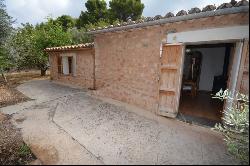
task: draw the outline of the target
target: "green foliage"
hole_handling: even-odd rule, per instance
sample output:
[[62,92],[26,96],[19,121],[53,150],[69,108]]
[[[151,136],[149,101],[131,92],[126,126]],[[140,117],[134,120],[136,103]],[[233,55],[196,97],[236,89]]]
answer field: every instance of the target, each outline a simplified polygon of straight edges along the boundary
[[26,144],[22,144],[19,149],[19,150],[18,154],[22,157],[26,156],[32,153],[30,149]]
[[83,12],[83,10],[80,15],[78,20],[77,21],[77,27],[79,28],[84,27],[88,24],[94,24],[100,21],[101,20],[106,20],[104,21],[108,22],[108,15],[107,2],[106,4],[105,0],[88,0],[85,4],[87,11]]
[[78,28],[79,28],[83,27],[88,29],[90,27],[97,27],[104,24],[104,25],[108,25],[113,24],[118,21],[120,22],[125,21],[130,17],[132,20],[136,20],[141,18],[144,7],[144,4],[140,2],[142,1],[140,0],[111,0],[109,3],[109,9],[107,9],[107,5],[105,1],[103,0],[88,0],[85,4],[87,11],[84,12],[82,11],[78,19],[76,24]]
[[223,124],[216,124],[215,129],[223,133],[228,147],[228,151],[236,157],[236,158],[241,160],[243,164],[249,164],[249,97],[246,95],[240,93],[236,93],[235,95],[227,90],[223,92],[222,90],[216,94],[214,98],[217,98],[221,100],[227,100],[229,104],[229,105],[224,112]]
[[10,69],[13,65],[11,58],[10,59],[8,51],[5,47],[1,47],[0,45],[0,72],[1,74]]
[[59,17],[55,20],[54,21],[55,23],[63,27],[63,30],[66,31],[69,29],[74,28],[76,24],[76,20],[70,16],[68,15],[63,15]]
[[86,29],[84,28],[79,29],[75,28],[71,28],[73,29],[69,29],[68,31],[71,35],[71,37],[74,45],[75,44],[84,43],[88,43],[93,42],[93,38],[92,35],[90,35],[86,33]]
[[12,31],[12,27],[11,24],[13,23],[12,19],[8,14],[6,11],[6,7],[4,3],[4,0],[0,0],[0,73],[3,78],[4,78],[5,82],[7,82],[7,80],[4,74],[12,65],[11,58],[10,60],[9,54],[9,50],[6,49],[6,44],[5,44],[9,37]]
[[71,37],[69,33],[64,31],[62,26],[61,26],[58,24],[54,24],[52,19],[48,19],[48,22],[44,23],[46,24],[37,25],[35,28],[34,40],[36,48],[40,49],[39,50],[43,49],[42,50],[48,47],[52,47],[65,45],[73,43],[72,42]]
[[63,27],[56,23],[51,19],[47,19],[49,20],[45,23],[42,23],[38,25],[34,26],[33,26],[29,24],[23,24],[23,27],[19,28],[16,33],[13,37],[12,41],[12,45],[15,51],[18,55],[18,60],[17,60],[19,69],[20,68],[39,68],[41,71],[41,73],[47,70],[48,68],[48,56],[44,51],[45,48],[72,44],[71,36],[69,32],[65,32],[63,28]]
[[6,11],[6,7],[4,3],[4,0],[0,0],[0,45],[2,45],[10,34],[12,29],[11,24],[13,23],[12,19],[8,14]]
[[110,24],[103,20],[101,20],[93,24],[91,23],[86,25],[86,29],[89,30],[95,28],[109,26]]
[[144,7],[144,4],[140,2],[142,1],[140,0],[111,0],[109,3],[110,7],[110,11],[109,9],[111,20],[115,20],[117,19],[121,21],[128,21],[126,20],[130,17],[133,20],[137,20],[141,18]]

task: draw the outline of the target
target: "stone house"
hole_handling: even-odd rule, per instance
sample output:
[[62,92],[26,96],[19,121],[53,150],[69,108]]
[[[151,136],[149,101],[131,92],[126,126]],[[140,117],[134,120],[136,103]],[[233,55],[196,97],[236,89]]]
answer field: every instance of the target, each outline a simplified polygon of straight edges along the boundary
[[87,44],[83,44],[75,45],[50,48],[46,49],[47,53],[50,55],[49,58],[50,66],[51,80],[53,80],[61,83],[74,85],[78,87],[83,88],[93,89],[95,86],[95,70],[94,65],[95,67],[95,61],[94,44],[92,43],[85,43]]
[[[188,97],[187,103],[197,102],[199,98],[204,97],[204,101],[209,105],[209,102],[204,95],[210,93],[213,89],[224,86],[232,91],[237,90],[247,94],[249,89],[249,10],[248,1],[244,0],[234,4],[230,3],[225,3],[216,8],[215,6],[209,5],[202,9],[194,8],[188,12],[184,11],[179,11],[175,17],[172,13],[167,13],[165,17],[158,15],[153,18],[149,17],[142,20],[133,21],[129,20],[123,23],[95,29],[89,31],[88,33],[94,35],[94,44],[88,44],[50,48],[45,49],[49,53],[51,68],[51,78],[58,81],[80,86],[84,88],[95,89],[94,94],[99,96],[111,98],[117,100],[134,105],[159,115],[169,117],[176,117],[180,110],[182,99],[186,101],[183,90],[185,71],[185,66],[188,52],[193,51],[199,51],[202,55],[202,65],[200,65],[199,82],[196,82],[189,87],[191,91],[195,92],[195,97]],[[61,66],[73,66],[70,72]],[[201,107],[205,104],[200,102]],[[189,105],[190,111],[193,107]]]

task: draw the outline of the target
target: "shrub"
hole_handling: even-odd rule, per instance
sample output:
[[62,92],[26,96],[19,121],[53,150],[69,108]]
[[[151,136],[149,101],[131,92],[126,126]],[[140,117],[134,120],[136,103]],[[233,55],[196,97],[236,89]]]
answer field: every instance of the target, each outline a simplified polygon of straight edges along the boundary
[[216,94],[213,98],[217,98],[221,100],[227,100],[228,104],[227,109],[226,107],[224,111],[223,124],[216,124],[215,126],[215,130],[222,132],[225,137],[225,141],[227,145],[229,153],[231,153],[235,158],[240,160],[243,164],[249,164],[249,98],[248,96],[238,92],[234,94],[233,93],[228,91],[229,90],[223,91],[222,90]]

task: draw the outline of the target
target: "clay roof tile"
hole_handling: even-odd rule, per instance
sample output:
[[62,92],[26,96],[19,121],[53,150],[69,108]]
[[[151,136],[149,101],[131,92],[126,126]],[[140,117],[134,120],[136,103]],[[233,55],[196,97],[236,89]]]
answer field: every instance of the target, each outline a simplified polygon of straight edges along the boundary
[[193,14],[198,13],[202,12],[200,11],[202,10],[196,7],[193,8],[188,11],[188,14]]
[[179,11],[176,15],[177,16],[183,16],[189,14],[184,10]]
[[53,51],[64,50],[68,50],[82,48],[90,48],[94,46],[94,43],[86,43],[84,44],[70,45],[66,46],[56,47],[46,48],[45,51]]
[[234,6],[230,3],[224,3],[222,4],[218,7],[217,8],[216,10],[225,9],[226,8],[230,8]]
[[213,11],[217,8],[216,7],[215,5],[208,5],[202,9],[202,12]]
[[240,1],[233,6],[237,7],[244,6],[249,6],[249,2],[246,0],[242,0]]

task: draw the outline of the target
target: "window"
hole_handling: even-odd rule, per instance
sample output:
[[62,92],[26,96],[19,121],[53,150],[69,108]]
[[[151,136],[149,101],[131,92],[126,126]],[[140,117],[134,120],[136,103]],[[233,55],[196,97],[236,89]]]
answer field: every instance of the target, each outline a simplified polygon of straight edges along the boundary
[[59,56],[58,59],[58,72],[59,74],[68,75],[73,75],[75,76],[76,61],[75,58],[76,60],[75,56]]
[[68,57],[69,70],[69,74],[72,74],[72,66],[73,68],[72,61],[73,63],[72,59],[74,59],[72,57]]

